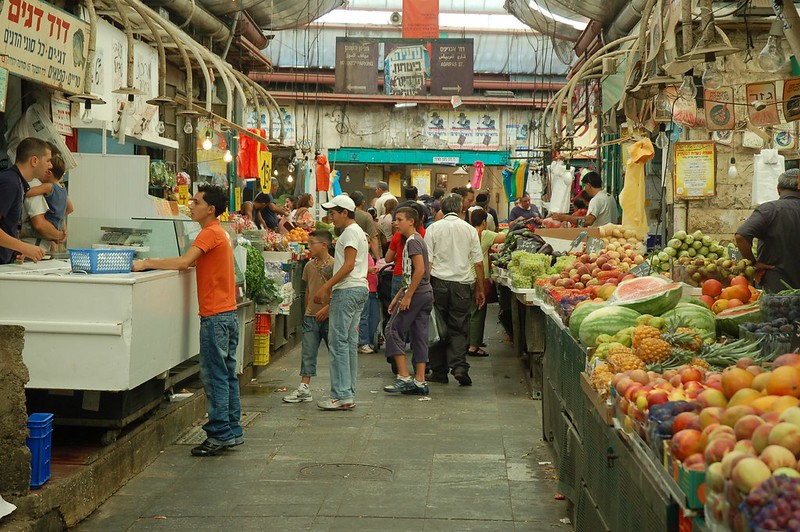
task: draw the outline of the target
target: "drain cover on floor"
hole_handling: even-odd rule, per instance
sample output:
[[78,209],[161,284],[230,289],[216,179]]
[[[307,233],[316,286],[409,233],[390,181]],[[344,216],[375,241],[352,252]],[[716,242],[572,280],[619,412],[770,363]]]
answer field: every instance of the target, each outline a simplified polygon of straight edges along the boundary
[[[200,445],[206,438],[206,434],[202,427],[203,426],[193,426],[188,429],[176,440],[176,444],[191,445]],[[249,427],[262,412],[242,412],[241,417],[241,425],[245,428]]]
[[374,480],[390,480],[393,471],[387,467],[365,464],[352,464],[341,463],[337,464],[314,464],[300,468],[300,475],[307,478],[322,479],[341,479]]

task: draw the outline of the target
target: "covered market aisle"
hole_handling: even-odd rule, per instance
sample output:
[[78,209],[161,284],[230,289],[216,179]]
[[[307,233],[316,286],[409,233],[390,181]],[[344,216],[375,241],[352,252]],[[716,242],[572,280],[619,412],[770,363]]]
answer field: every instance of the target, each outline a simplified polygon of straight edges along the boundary
[[[542,441],[541,401],[531,400],[519,360],[496,318],[496,305],[491,305],[487,326],[488,358],[470,358],[473,386],[432,384],[429,402],[412,396],[391,396],[379,390],[392,381],[391,371],[382,354],[359,355],[358,408],[348,412],[321,412],[314,403],[282,404],[283,388],[293,389],[298,380],[299,347],[273,362],[256,385],[248,386],[242,396],[246,444],[218,456],[200,460],[189,455],[189,445],[177,443],[170,446],[150,465],[76,528],[81,532],[117,530],[447,530],[536,531],[573,528],[564,520],[569,512],[566,501],[554,499],[560,488],[548,445]],[[320,350],[319,376],[311,382],[315,398],[325,394],[329,385],[327,351]]]

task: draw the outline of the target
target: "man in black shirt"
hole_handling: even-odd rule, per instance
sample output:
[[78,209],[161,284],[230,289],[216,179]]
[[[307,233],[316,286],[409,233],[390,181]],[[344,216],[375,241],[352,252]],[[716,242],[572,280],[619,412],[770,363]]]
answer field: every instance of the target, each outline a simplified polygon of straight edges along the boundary
[[253,200],[256,222],[259,228],[264,229],[276,230],[278,226],[278,215],[284,215],[288,212],[276,203],[275,198],[278,188],[278,180],[272,177],[271,182],[271,188],[269,193],[263,192],[259,193]]
[[51,150],[46,142],[38,138],[28,137],[20,142],[16,150],[15,165],[5,170],[0,173],[0,264],[7,264],[12,263],[18,253],[37,262],[44,257],[44,252],[40,247],[23,242],[18,239],[19,227],[22,217],[24,196],[30,188],[28,183],[35,178],[43,181],[51,167]]
[[[748,219],[736,231],[735,240],[742,257],[753,262],[756,268],[755,278],[767,292],[778,292],[787,288],[784,282],[793,288],[800,288],[800,248],[794,238],[800,231],[800,189],[798,189],[799,169],[790,169],[779,176],[778,183],[779,199],[759,205]],[[757,259],[752,253],[752,240],[758,238],[757,251]]]

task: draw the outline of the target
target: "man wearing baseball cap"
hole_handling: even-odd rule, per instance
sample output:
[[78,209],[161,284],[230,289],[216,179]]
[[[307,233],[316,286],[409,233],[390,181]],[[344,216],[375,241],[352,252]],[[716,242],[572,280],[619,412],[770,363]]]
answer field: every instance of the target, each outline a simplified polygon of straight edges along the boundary
[[323,410],[348,410],[355,407],[354,401],[357,372],[357,354],[358,326],[363,307],[368,297],[367,271],[368,265],[368,237],[355,221],[356,206],[352,199],[345,195],[338,195],[328,202],[322,204],[322,208],[329,212],[337,232],[341,231],[336,243],[335,249],[333,275],[317,292],[314,296],[315,303],[321,303],[325,293],[331,290],[328,344],[330,365],[331,387],[331,394],[329,399],[318,402],[318,407]]

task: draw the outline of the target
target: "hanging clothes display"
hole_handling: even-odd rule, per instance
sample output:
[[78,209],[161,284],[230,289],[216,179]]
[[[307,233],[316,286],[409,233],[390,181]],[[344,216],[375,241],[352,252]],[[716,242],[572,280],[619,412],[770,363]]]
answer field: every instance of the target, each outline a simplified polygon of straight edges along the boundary
[[482,181],[484,173],[484,163],[481,161],[476,161],[473,165],[475,169],[473,177],[471,183],[471,188],[474,190],[480,190],[482,185]]
[[[254,178],[258,177],[258,158],[259,142],[246,135],[242,134],[239,137],[239,147],[237,155],[237,176],[244,178]],[[249,129],[247,130],[257,134],[257,130]]]
[[331,169],[327,157],[319,153],[316,157],[316,191],[319,192],[328,191],[330,187]]
[[333,178],[333,182],[332,186],[333,190],[333,195],[334,197],[343,193],[342,188],[340,183],[341,173],[339,170],[335,170],[330,174]]
[[535,205],[541,213],[544,205],[542,196],[544,192],[544,179],[541,172],[538,168],[529,168],[529,175],[526,188],[525,190],[531,199],[531,203]]
[[645,192],[646,187],[645,180],[645,163],[654,157],[654,149],[650,140],[645,137],[629,147],[629,155],[623,188],[619,196],[620,204],[622,211],[622,224],[625,228],[634,230],[638,236],[642,237],[650,232],[645,206],[646,197]]
[[527,180],[527,161],[521,161],[518,166],[515,164],[514,179],[514,196],[518,198],[522,196],[526,190]]
[[558,160],[551,163],[550,168],[550,179],[551,195],[548,207],[548,211],[554,213],[569,213],[570,208],[571,188],[574,181],[573,169],[567,167],[563,161]]
[[506,201],[511,202],[516,196],[516,185],[514,178],[515,173],[519,165],[519,161],[516,161],[513,167],[506,166],[502,173],[502,178],[504,190],[506,197]]
[[752,205],[756,206],[766,202],[779,199],[777,188],[778,178],[785,170],[785,158],[775,149],[763,149],[759,154],[754,156],[754,173],[752,183]]

